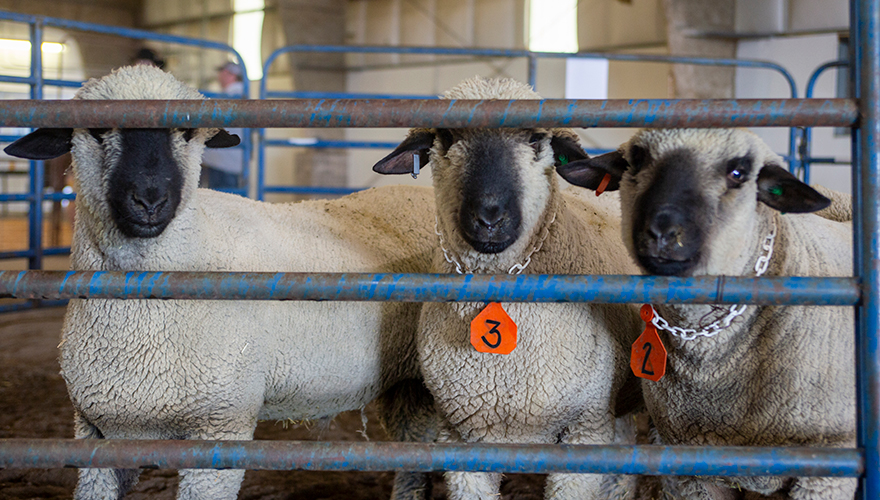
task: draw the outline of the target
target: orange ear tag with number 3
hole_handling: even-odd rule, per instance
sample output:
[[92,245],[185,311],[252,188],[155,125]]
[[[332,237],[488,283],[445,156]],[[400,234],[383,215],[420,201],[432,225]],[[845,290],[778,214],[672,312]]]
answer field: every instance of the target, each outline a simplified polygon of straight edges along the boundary
[[641,319],[646,322],[646,328],[632,346],[630,366],[634,374],[639,377],[658,382],[665,374],[666,368],[667,352],[660,339],[655,326],[651,322],[654,315],[652,305],[644,304],[641,308],[640,313]]
[[471,343],[477,351],[485,353],[508,354],[516,348],[517,332],[517,326],[499,303],[491,302],[472,320],[470,338]]

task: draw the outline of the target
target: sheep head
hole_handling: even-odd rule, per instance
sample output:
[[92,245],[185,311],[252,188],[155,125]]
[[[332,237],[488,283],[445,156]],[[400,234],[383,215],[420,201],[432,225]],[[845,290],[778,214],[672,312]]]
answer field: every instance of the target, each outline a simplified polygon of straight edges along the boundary
[[813,212],[826,207],[831,201],[781,168],[783,161],[756,135],[744,129],[647,129],[639,132],[615,152],[566,165],[563,174],[572,183],[595,189],[596,179],[607,173],[613,177],[612,186],[620,185],[623,238],[632,255],[647,273],[663,275],[718,274],[736,255],[752,253],[746,245],[752,244],[758,203],[779,211],[793,213]]
[[[176,215],[181,202],[190,198],[198,183],[201,155],[204,147],[230,147],[239,144],[239,138],[219,129],[67,129],[41,128],[9,145],[4,151],[13,156],[40,160],[53,158],[72,151],[74,173],[78,191],[78,202],[87,205],[101,220],[113,220],[116,229],[127,238],[151,238],[160,235]],[[102,78],[89,80],[77,93],[73,99],[97,100],[118,99],[205,99],[202,95],[158,68],[142,65],[121,68]]]
[[[396,149],[374,166],[374,171],[381,173],[412,173],[414,156],[418,157],[421,165],[430,165],[437,199],[438,223],[448,242],[457,253],[476,252],[480,254],[521,253],[538,228],[557,189],[554,169],[565,161],[587,158],[575,134],[565,129],[414,129]],[[511,79],[488,79],[477,77],[463,82],[443,95],[444,99],[541,99],[530,87]]]

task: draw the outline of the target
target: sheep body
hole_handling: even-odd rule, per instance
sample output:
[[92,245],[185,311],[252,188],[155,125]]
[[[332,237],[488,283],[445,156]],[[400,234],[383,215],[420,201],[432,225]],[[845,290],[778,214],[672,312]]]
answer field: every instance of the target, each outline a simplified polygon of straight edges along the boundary
[[[418,349],[423,375],[447,426],[440,439],[466,442],[606,444],[615,440],[614,402],[626,376],[628,341],[641,331],[635,309],[626,305],[504,303],[504,309],[517,325],[517,347],[508,355],[477,352],[470,342],[470,324],[485,305],[470,303],[425,303],[421,316]],[[528,263],[524,272],[538,274],[628,274],[636,271],[618,238],[619,218],[614,218],[616,200],[587,201],[584,197],[559,191],[554,166],[565,141],[569,146],[567,153],[584,156],[575,135],[569,130],[414,130],[398,150],[410,152],[413,144],[430,148],[441,247],[435,251],[433,272],[508,273],[514,265]],[[493,227],[516,226],[503,219],[484,223],[488,252],[478,251],[465,234],[472,212],[491,219],[496,207],[473,206],[470,197],[479,200],[495,200],[509,214],[522,214],[517,238],[501,251],[495,243],[504,239]],[[474,79],[465,81],[443,96],[450,99],[534,99],[538,97],[529,87],[509,79]],[[548,479],[545,497],[590,499],[604,493],[601,475],[553,474]],[[446,477],[452,499],[497,497],[501,474],[448,472]],[[396,160],[394,152],[373,169],[385,169]],[[510,203],[500,193],[514,192],[518,207]],[[604,487],[614,490],[616,478],[608,478]],[[469,194],[479,183],[488,189]]]
[[[775,230],[775,242],[765,276],[850,276],[852,271],[851,223],[851,206],[847,196],[832,192],[835,204],[816,213],[791,213],[816,211],[831,202],[780,168],[783,160],[755,135],[742,129],[696,130],[644,130],[632,137],[605,165],[623,161],[627,165],[620,182],[623,238],[632,256],[644,266],[662,274],[754,276],[756,260],[768,253],[765,238]],[[687,340],[660,330],[660,338],[668,350],[667,374],[659,382],[643,381],[644,400],[663,444],[678,445],[797,446],[855,447],[854,315],[851,307],[785,306],[749,306],[729,327],[712,336]],[[667,494],[684,499],[727,498],[726,488],[741,488],[763,494],[782,494],[794,500],[853,499],[857,480],[848,478],[683,478],[666,482]],[[672,325],[699,330],[719,314],[709,305],[656,305],[656,309]]]
[[[389,395],[420,379],[414,347],[419,304],[364,302],[296,302],[195,300],[72,300],[65,318],[60,349],[60,365],[75,411],[75,429],[77,438],[156,439],[251,439],[258,419],[315,419],[362,407],[387,391]],[[427,272],[434,236],[430,230],[433,199],[431,189],[400,187],[373,189],[336,200],[271,205],[197,187],[202,149],[217,129],[129,132],[124,130],[94,131],[79,129],[68,133],[78,191],[71,268],[80,270],[308,272]],[[129,67],[85,84],[77,99],[202,99],[200,95],[157,68]],[[239,470],[182,470],[178,498],[235,498],[244,472]],[[137,470],[81,469],[76,498],[120,498],[137,480]],[[158,215],[169,200],[160,196],[166,177],[155,173],[163,145],[181,171],[180,202],[161,234],[153,235]],[[387,415],[393,439],[418,438],[430,433],[430,397],[416,401],[382,401],[402,411],[427,410],[422,421],[407,421],[405,415]],[[166,140],[139,151],[147,166],[142,178],[125,180],[126,141],[147,134]],[[153,237],[132,237],[125,232],[146,232]],[[121,216],[120,207],[134,206]]]

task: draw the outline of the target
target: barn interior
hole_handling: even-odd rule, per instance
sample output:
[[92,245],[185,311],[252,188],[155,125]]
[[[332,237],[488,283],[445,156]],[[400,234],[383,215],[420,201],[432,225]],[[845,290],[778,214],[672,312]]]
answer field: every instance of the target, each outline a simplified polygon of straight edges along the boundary
[[[192,0],[0,0],[0,99],[33,99],[36,85],[21,82],[33,75],[33,19],[42,19],[40,99],[70,99],[78,87],[57,82],[82,82],[135,62],[146,50],[166,71],[213,98],[280,99],[320,96],[335,98],[433,97],[470,76],[507,77],[530,83],[546,99],[783,99],[795,97],[848,97],[850,92],[845,66],[825,66],[849,57],[850,7],[846,0]],[[407,132],[401,128],[281,128],[246,130],[233,192],[274,203],[338,196],[366,188],[397,183],[431,186],[430,169],[418,178],[376,175],[370,167],[394,148]],[[70,438],[73,434],[72,412],[55,357],[65,305],[17,299],[0,299],[0,438]],[[0,270],[68,270],[76,189],[69,172],[69,157],[33,163],[0,153]],[[753,130],[787,160],[793,172],[810,183],[845,192],[852,191],[850,128],[818,127],[813,130],[761,127]],[[367,499],[390,496],[393,472],[248,471],[239,498]],[[326,422],[263,422],[258,428],[257,439],[382,440],[387,440],[371,406]],[[75,470],[0,469],[0,499],[71,498],[76,481]],[[148,471],[127,498],[175,498],[177,481],[174,471]],[[577,129],[582,144],[594,154],[614,150],[635,131],[628,128]],[[542,498],[542,476],[514,474],[501,490],[503,500]],[[231,61],[240,67],[244,84],[229,95],[218,78],[221,68]],[[706,65],[672,64],[668,57],[709,58],[727,62]],[[0,127],[3,145],[28,132],[26,128]],[[438,472],[432,498],[446,498]],[[37,202],[27,194],[41,192]]]

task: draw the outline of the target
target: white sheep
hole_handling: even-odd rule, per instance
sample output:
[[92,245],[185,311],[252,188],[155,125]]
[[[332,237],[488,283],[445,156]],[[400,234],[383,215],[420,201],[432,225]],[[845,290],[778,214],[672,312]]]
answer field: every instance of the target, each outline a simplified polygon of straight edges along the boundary
[[[385,392],[388,411],[385,415],[391,436],[396,440],[430,438],[432,403],[419,378],[414,338],[420,304],[365,302],[312,302],[177,300],[71,300],[65,320],[60,348],[60,365],[75,411],[76,438],[251,440],[258,419],[319,419],[364,406]],[[72,255],[72,270],[358,272],[427,272],[434,243],[432,190],[424,188],[393,187],[369,190],[336,200],[281,204],[268,204],[197,187],[203,146],[235,145],[238,139],[216,129],[169,130],[165,129],[41,129],[6,148],[10,155],[45,158],[71,149],[78,193]],[[101,79],[88,81],[75,99],[203,99],[201,95],[155,67],[124,67]],[[177,498],[234,499],[240,486],[244,470],[184,470]],[[139,470],[81,469],[75,498],[121,498],[137,480]],[[419,488],[418,481],[396,486]],[[414,399],[393,400],[400,393]],[[397,490],[400,496],[419,492]],[[426,410],[424,415],[406,414]]]
[[[831,201],[781,168],[782,159],[753,133],[743,129],[642,130],[613,153],[567,165],[567,176],[593,189],[597,178],[607,173],[619,180],[623,218],[622,235],[629,252],[647,273],[666,275],[727,275],[754,276],[766,269],[765,276],[850,276],[852,272],[852,229],[850,201],[848,197],[835,192],[836,206],[825,208]],[[644,399],[664,445],[806,446],[855,447],[854,317],[852,307],[656,305],[656,311],[672,326],[692,331],[662,329],[659,334],[668,352],[668,372],[659,382],[643,381]],[[728,498],[731,487],[798,500],[852,500],[856,486],[854,478],[781,477],[683,478],[667,481],[668,494],[685,499]]]
[[[614,405],[627,377],[626,358],[630,342],[641,332],[637,312],[630,306],[570,303],[507,303],[502,306],[518,327],[516,347],[510,354],[478,352],[469,340],[471,323],[487,304],[473,303],[425,303],[417,342],[422,372],[448,427],[441,439],[455,442],[607,444],[615,439]],[[380,173],[405,173],[413,171],[413,155],[420,155],[422,166],[430,161],[436,198],[438,243],[432,271],[445,273],[628,274],[636,271],[618,237],[619,220],[613,203],[588,202],[586,198],[559,192],[555,166],[586,156],[573,131],[565,129],[414,129],[397,149],[373,167]],[[539,99],[530,87],[511,79],[476,78],[463,82],[443,95],[448,99]],[[446,476],[451,498],[497,498],[502,474],[448,472]],[[545,493],[548,498],[592,499],[601,493],[602,475],[550,474]],[[475,342],[497,345],[508,333],[481,323],[489,331]],[[608,477],[610,485],[620,478]]]

